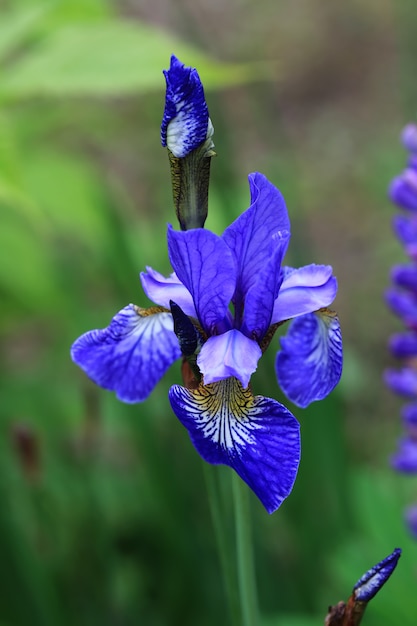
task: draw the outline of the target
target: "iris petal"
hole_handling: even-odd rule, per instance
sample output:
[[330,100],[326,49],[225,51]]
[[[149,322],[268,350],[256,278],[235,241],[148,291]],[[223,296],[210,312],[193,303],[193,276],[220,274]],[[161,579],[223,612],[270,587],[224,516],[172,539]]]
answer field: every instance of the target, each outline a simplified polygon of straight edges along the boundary
[[221,238],[208,230],[196,229],[180,232],[174,231],[170,225],[168,232],[168,246],[171,263],[179,279],[192,295],[199,320],[208,334],[216,333],[216,324],[221,322],[226,318],[229,304],[235,288],[236,278],[236,267],[231,251]]
[[238,268],[238,279],[235,298],[238,306],[243,305],[244,296],[253,285],[258,281],[260,272],[267,263],[270,257],[270,243],[273,237],[281,232],[290,230],[290,224],[284,199],[280,191],[263,175],[259,173],[253,173],[248,176],[251,196],[251,206],[226,229],[222,237],[234,254]]
[[237,330],[234,329],[220,335],[210,337],[204,344],[197,359],[197,363],[206,383],[212,383],[233,376],[239,380],[245,389],[248,386],[251,375],[256,369],[258,361],[262,354],[261,349],[256,341],[250,339]]
[[330,393],[340,380],[343,362],[341,333],[338,318],[330,312],[317,312],[299,317],[292,321],[286,336],[281,339],[282,350],[278,353],[276,361],[276,371],[279,384],[289,399],[297,405],[304,408],[314,401],[323,399]]
[[276,300],[274,306],[272,317],[272,323],[278,322],[316,311],[317,310],[329,306],[333,301],[337,292],[337,282],[336,278],[332,276],[332,270],[331,266],[319,265],[312,264],[298,269],[288,268],[283,268],[284,272],[284,277]]
[[271,247],[269,259],[259,273],[257,282],[249,288],[245,298],[242,331],[250,337],[256,337],[259,341],[263,338],[271,323],[272,316],[274,305],[282,280],[281,263],[286,251],[289,240],[289,232],[279,233],[275,239]]
[[203,459],[212,464],[223,464],[232,467],[256,494],[269,513],[274,512],[291,491],[296,477],[300,456],[300,445],[299,424],[292,414],[281,404],[272,399],[259,396],[253,397],[249,389],[244,389],[236,379],[231,378],[209,385],[201,385],[197,390],[189,390],[178,385],[171,388],[169,394],[171,405],[178,418],[188,431],[193,444]]
[[177,303],[186,314],[193,317],[197,316],[191,294],[173,272],[169,277],[165,277],[161,274],[150,267],[147,267],[147,272],[141,272],[140,277],[144,291],[148,298],[157,304],[170,310],[170,301]]
[[169,367],[181,354],[177,339],[173,331],[173,321],[170,313],[160,312],[150,314],[149,310],[141,309],[130,304],[116,314],[107,328],[87,332],[75,341],[71,350],[72,359],[95,383],[108,390],[115,391],[118,398],[124,402],[131,403],[143,401],[150,393]]

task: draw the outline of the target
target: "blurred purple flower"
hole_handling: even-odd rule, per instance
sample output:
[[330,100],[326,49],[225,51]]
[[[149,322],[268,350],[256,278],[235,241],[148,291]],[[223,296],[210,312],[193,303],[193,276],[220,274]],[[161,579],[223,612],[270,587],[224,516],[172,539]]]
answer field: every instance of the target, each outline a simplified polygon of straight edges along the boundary
[[[392,287],[386,292],[386,301],[393,312],[401,318],[406,328],[406,332],[394,334],[389,341],[389,347],[392,355],[403,360],[403,366],[400,370],[388,369],[384,374],[385,381],[392,391],[413,400],[401,412],[406,435],[400,439],[396,453],[391,458],[391,464],[394,469],[409,474],[417,474],[417,125],[409,124],[402,133],[403,145],[409,153],[407,167],[402,174],[394,179],[389,190],[390,199],[401,208],[407,210],[409,214],[396,216],[393,221],[393,228],[410,260],[408,264],[395,265],[391,272]],[[407,516],[408,525],[415,536],[417,515],[413,516],[415,528]],[[409,511],[415,511],[414,507]]]

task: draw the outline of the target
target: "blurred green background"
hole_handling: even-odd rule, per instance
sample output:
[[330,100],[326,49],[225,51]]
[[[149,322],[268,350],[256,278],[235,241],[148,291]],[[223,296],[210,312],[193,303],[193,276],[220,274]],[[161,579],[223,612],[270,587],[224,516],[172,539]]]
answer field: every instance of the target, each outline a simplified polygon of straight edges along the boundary
[[[0,626],[205,626],[228,623],[226,603],[200,459],[168,406],[167,389],[181,378],[177,363],[145,403],[128,407],[94,386],[71,362],[68,349],[75,338],[88,329],[106,326],[115,312],[130,302],[146,306],[137,274],[148,264],[164,273],[169,273],[165,236],[166,222],[174,222],[167,155],[158,142],[165,87],[162,73],[173,51],[184,63],[197,66],[206,88],[218,156],[213,162],[208,227],[219,233],[248,206],[247,173],[261,170],[283,191],[293,225],[288,264],[331,263],[340,282],[337,303],[345,341],[345,368],[341,384],[328,400],[303,410],[291,407],[301,423],[303,454],[295,490],[276,515],[268,516],[254,496],[252,500],[259,593],[265,626],[309,626],[322,624],[328,605],[346,598],[360,575],[399,545],[404,551],[396,573],[365,613],[366,626],[413,626],[417,620],[417,547],[402,525],[403,507],[417,498],[417,481],[393,474],[386,463],[400,433],[399,402],[381,385],[381,372],[391,362],[385,346],[388,335],[399,326],[383,305],[390,265],[404,256],[389,227],[394,210],[385,197],[388,183],[402,168],[406,157],[397,139],[403,124],[417,117],[417,11],[413,0],[354,0],[342,3],[320,0],[229,0],[70,0],[58,2],[14,0],[0,2],[0,400]],[[272,345],[253,378],[254,392],[283,400],[274,377]],[[230,470],[218,467],[213,470],[229,494]],[[228,542],[234,541],[229,522],[225,530]]]

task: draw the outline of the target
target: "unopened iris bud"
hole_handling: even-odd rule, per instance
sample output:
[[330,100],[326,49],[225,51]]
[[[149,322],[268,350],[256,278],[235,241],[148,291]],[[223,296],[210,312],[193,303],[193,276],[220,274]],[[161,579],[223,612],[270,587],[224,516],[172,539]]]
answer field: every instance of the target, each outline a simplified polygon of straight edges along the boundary
[[174,202],[178,219],[183,230],[194,228],[203,227],[207,216],[208,204],[208,191],[210,168],[210,158],[215,155],[213,142],[211,138],[214,132],[213,126],[210,120],[202,83],[196,69],[184,66],[173,54],[171,58],[170,69],[164,71],[166,82],[166,93],[165,108],[161,128],[161,144],[168,148],[171,170]]
[[340,602],[336,605],[329,608],[329,612],[325,621],[325,626],[359,626],[368,603],[379,591],[392,574],[396,566],[401,555],[401,549],[396,548],[392,553],[369,570],[361,577],[355,585],[352,593],[347,603]]

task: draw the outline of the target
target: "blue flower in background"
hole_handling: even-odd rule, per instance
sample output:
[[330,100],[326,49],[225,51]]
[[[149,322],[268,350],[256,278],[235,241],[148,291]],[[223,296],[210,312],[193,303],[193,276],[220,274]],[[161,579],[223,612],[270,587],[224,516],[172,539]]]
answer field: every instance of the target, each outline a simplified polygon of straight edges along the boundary
[[[403,407],[402,417],[405,434],[399,441],[396,452],[391,458],[391,464],[394,469],[406,474],[417,474],[417,302],[417,126],[409,123],[402,132],[402,141],[409,154],[405,170],[391,182],[388,194],[394,203],[407,212],[395,217],[393,223],[394,230],[410,260],[406,263],[395,265],[391,272],[392,287],[386,291],[386,301],[391,310],[402,320],[405,330],[392,336],[389,341],[389,348],[393,356],[402,360],[402,367],[398,369],[390,368],[385,371],[384,376],[385,383],[396,393],[411,401]],[[416,506],[409,508],[405,516],[406,522],[412,534],[417,537]]]
[[[299,424],[289,410],[273,399],[251,394],[250,380],[261,356],[270,343],[277,327],[286,321],[292,320],[276,361],[276,371],[279,383],[289,399],[303,407],[326,396],[338,382],[342,367],[342,347],[339,323],[335,314],[327,309],[336,295],[337,283],[330,266],[310,265],[297,269],[281,266],[290,238],[290,224],[283,196],[261,173],[249,175],[251,206],[219,236],[208,230],[198,228],[180,232],[168,226],[168,253],[174,272],[167,278],[150,268],[140,276],[146,294],[157,306],[145,309],[130,305],[118,312],[107,328],[84,333],[72,346],[72,358],[96,384],[115,392],[119,399],[126,402],[141,402],[147,397],[172,363],[182,356],[193,356],[198,376],[193,389],[177,385],[170,388],[169,397],[174,412],[186,428],[197,451],[209,463],[230,465],[253,490],[269,512],[275,511],[292,489],[300,458]],[[195,341],[185,341],[180,327],[185,328],[184,319],[195,334]]]

